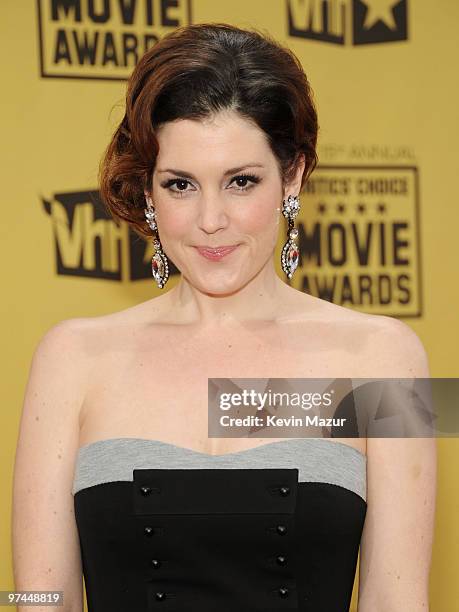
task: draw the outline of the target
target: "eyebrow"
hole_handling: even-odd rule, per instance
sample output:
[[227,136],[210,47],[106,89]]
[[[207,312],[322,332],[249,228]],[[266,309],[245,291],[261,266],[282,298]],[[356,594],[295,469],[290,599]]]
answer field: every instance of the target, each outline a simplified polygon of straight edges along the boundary
[[[253,167],[263,168],[264,166],[259,163],[250,163],[244,165],[229,169],[224,173],[225,177],[236,173],[248,168],[255,168]],[[179,176],[196,180],[192,174],[179,169],[165,168],[167,169],[158,169],[157,172],[162,173],[168,172],[173,174]]]

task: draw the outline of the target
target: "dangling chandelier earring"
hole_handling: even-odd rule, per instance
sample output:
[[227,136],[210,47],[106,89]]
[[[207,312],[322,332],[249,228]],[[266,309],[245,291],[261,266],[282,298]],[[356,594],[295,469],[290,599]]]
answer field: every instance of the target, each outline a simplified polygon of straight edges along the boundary
[[145,211],[145,215],[148,225],[154,233],[153,243],[155,251],[151,261],[152,275],[160,289],[162,289],[166,283],[169,277],[169,271],[167,258],[162,249],[157,230],[157,225],[155,219],[157,214],[151,204],[151,199],[147,197],[146,200],[147,204],[147,208]]
[[281,264],[283,270],[289,279],[291,279],[298,265],[299,259],[299,248],[295,240],[298,236],[298,229],[294,227],[294,219],[299,214],[300,204],[298,196],[288,195],[287,202],[283,200],[282,212],[288,221],[287,241],[283,247],[281,255]]

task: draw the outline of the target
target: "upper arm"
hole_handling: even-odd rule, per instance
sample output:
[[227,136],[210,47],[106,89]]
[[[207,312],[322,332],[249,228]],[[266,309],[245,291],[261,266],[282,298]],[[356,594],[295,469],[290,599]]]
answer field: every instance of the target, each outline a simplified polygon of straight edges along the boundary
[[[14,579],[16,590],[64,590],[64,611],[82,610],[82,569],[78,535],[74,514],[72,487],[74,464],[79,441],[79,411],[85,390],[85,361],[82,355],[82,323],[77,319],[70,319],[57,324],[44,335],[38,344],[33,355],[24,397],[14,467],[12,532]],[[19,606],[17,610],[38,612],[49,607],[36,606]]]
[[[359,612],[428,612],[428,588],[434,525],[436,485],[436,438],[376,438],[368,437],[367,443],[367,512],[361,542],[359,580]],[[419,337],[405,324],[393,318],[387,322],[377,339],[380,371],[385,378],[430,378],[427,356]]]

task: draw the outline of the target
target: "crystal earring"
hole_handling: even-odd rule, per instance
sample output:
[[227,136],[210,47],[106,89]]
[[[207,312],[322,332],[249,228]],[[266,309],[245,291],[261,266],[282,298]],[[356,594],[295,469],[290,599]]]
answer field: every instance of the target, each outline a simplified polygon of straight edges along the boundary
[[287,202],[283,200],[282,213],[287,219],[288,221],[287,241],[283,247],[281,255],[281,264],[283,270],[289,279],[291,279],[298,265],[299,259],[299,248],[295,240],[298,236],[298,229],[294,227],[294,219],[299,214],[300,204],[298,196],[288,195]]
[[161,290],[166,283],[169,277],[169,271],[167,258],[162,249],[157,230],[157,225],[155,220],[156,216],[156,212],[152,206],[150,198],[146,198],[147,208],[145,211],[145,217],[150,228],[154,233],[153,243],[155,251],[151,261],[152,276]]

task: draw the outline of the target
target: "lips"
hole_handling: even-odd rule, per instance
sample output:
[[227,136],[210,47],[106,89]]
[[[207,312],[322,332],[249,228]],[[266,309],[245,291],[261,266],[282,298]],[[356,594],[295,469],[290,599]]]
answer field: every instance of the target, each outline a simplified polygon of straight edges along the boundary
[[198,244],[196,248],[214,251],[223,251],[223,250],[235,248],[235,247],[239,245],[235,244],[237,245],[232,244],[234,245],[225,245],[215,246],[199,245]]
[[225,256],[237,249],[239,245],[224,245],[216,247],[211,247],[201,246],[195,247],[198,253],[205,257],[209,259],[216,260],[222,259]]

